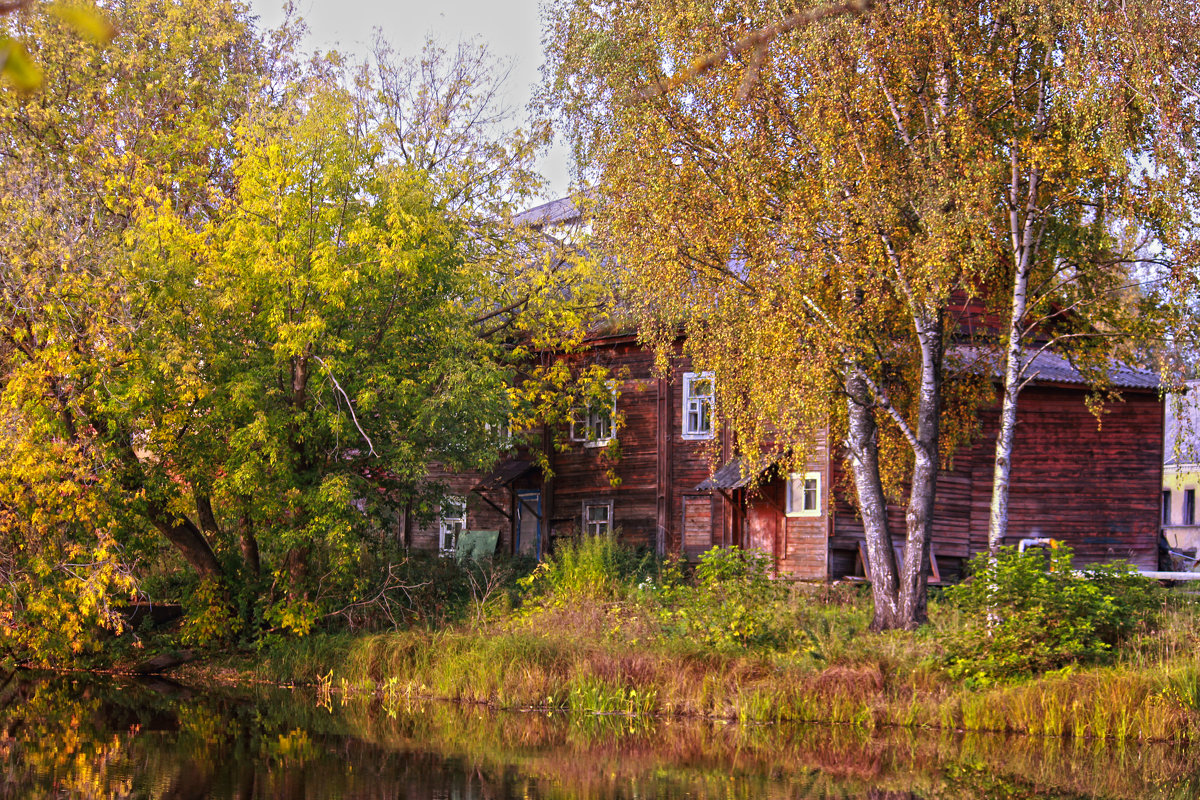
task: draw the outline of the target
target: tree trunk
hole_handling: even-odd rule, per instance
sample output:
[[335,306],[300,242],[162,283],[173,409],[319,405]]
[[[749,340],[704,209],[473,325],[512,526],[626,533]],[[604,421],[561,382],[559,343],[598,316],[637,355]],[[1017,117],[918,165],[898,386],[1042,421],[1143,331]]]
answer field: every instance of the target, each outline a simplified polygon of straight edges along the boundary
[[240,527],[240,545],[247,571],[254,577],[258,577],[261,572],[261,567],[259,549],[251,517],[248,512],[242,516]]
[[902,627],[897,591],[897,574],[891,535],[887,523],[887,503],[883,491],[878,462],[878,433],[873,398],[857,364],[849,364],[847,370],[846,387],[849,419],[848,438],[851,471],[855,481],[870,567],[874,614],[870,629],[877,631]]
[[189,518],[175,519],[156,501],[150,501],[148,508],[148,516],[153,525],[176,547],[184,558],[197,572],[201,577],[218,577],[221,573],[220,565],[209,543],[198,527]]
[[[1017,421],[1018,398],[1023,378],[1021,361],[1022,333],[1028,306],[1028,282],[1040,241],[1039,222],[1045,224],[1038,206],[1041,171],[1035,167],[1030,170],[1022,206],[1018,147],[1014,141],[1011,148],[1010,182],[1008,187],[1009,231],[1014,268],[1008,337],[1005,343],[1003,395],[994,461],[992,498],[990,507],[988,539],[989,553],[994,556],[1002,545],[1007,534],[1008,520],[1008,504],[1011,481],[1011,460]],[[1038,85],[1039,99],[1036,126],[1039,130],[1044,128],[1046,116],[1046,82],[1043,76]]]
[[221,532],[215,518],[210,497],[196,492],[195,497],[195,503],[197,510],[197,514],[201,530],[210,536],[220,536]]
[[1005,366],[1002,403],[1000,414],[994,461],[992,494],[989,517],[988,544],[989,553],[994,556],[1002,545],[1007,534],[1008,518],[1008,504],[1011,482],[1011,461],[1017,422],[1018,399],[1021,379],[1020,373],[1021,343],[1017,320],[1024,318],[1025,302],[1025,280],[1019,275],[1014,287],[1013,305],[1014,319],[1010,327],[1004,360]]
[[914,465],[906,517],[906,543],[900,577],[900,616],[903,627],[913,629],[927,620],[927,581],[926,568],[929,558],[936,491],[939,454],[942,368],[943,354],[942,325],[939,313],[933,321],[925,321],[918,335],[922,352],[922,364],[918,400],[914,452]]

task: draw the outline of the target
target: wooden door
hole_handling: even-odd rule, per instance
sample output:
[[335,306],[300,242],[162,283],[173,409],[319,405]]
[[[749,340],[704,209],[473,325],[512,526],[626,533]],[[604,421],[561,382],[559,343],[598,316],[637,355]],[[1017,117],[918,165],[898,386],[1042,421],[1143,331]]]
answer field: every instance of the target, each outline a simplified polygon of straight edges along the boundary
[[754,500],[749,503],[747,511],[745,548],[750,549],[757,549],[769,554],[774,558],[776,554],[776,543],[779,519],[778,511],[764,500]]

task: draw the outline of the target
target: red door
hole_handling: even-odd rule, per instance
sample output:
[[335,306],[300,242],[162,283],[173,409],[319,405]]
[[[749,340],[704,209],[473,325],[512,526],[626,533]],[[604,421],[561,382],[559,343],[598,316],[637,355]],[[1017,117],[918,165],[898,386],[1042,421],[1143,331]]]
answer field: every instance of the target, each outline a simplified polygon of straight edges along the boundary
[[745,547],[758,549],[771,555],[774,561],[778,523],[778,512],[768,503],[762,500],[755,500],[750,502],[747,510]]

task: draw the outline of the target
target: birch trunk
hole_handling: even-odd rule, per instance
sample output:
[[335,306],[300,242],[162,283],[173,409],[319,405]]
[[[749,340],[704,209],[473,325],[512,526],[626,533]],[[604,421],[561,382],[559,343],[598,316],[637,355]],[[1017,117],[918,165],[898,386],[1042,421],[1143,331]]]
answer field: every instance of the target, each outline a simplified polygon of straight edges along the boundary
[[914,451],[914,463],[908,506],[906,510],[906,543],[900,575],[899,607],[903,627],[913,629],[927,620],[927,584],[926,565],[929,561],[937,482],[940,433],[941,387],[944,347],[940,314],[932,321],[924,320],[918,333],[922,354],[922,364],[918,399]]
[[1019,321],[1025,317],[1028,274],[1027,270],[1018,269],[1014,285],[1012,304],[1013,319],[1010,324],[1004,357],[1003,393],[995,451],[992,493],[989,518],[988,543],[989,553],[994,556],[1002,545],[1007,534],[1008,522],[1008,505],[1011,482],[1011,462],[1017,422],[1018,399],[1021,386],[1021,339]]
[[[1030,169],[1023,202],[1021,196],[1020,150],[1015,140],[1010,146],[1010,182],[1008,188],[1009,234],[1013,257],[1014,273],[1007,341],[1005,342],[1003,392],[994,463],[992,495],[989,517],[988,546],[990,555],[994,556],[1003,544],[1008,528],[1008,505],[1011,482],[1011,463],[1017,420],[1018,401],[1023,379],[1022,344],[1028,306],[1028,284],[1044,225],[1038,203],[1040,184],[1040,169],[1036,167]],[[1038,106],[1035,126],[1039,134],[1045,130],[1047,81],[1043,75],[1038,84]]]
[[887,523],[887,503],[883,491],[878,462],[878,435],[873,399],[868,386],[857,365],[851,364],[847,370],[846,386],[848,409],[848,443],[851,470],[856,486],[870,569],[874,611],[871,629],[877,631],[903,627],[897,595],[897,573],[891,535]]

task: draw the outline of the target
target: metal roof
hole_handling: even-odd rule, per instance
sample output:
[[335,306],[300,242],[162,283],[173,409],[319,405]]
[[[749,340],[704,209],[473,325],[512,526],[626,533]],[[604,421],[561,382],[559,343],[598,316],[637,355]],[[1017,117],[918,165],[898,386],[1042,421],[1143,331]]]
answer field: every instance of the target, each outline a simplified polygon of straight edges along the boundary
[[735,456],[722,466],[708,479],[695,486],[695,491],[724,490],[742,488],[749,485],[763,473],[775,465],[779,456],[773,455],[760,460],[757,467],[745,467],[746,461],[740,456]]
[[572,222],[578,222],[581,218],[581,214],[573,199],[569,197],[551,201],[518,213],[513,219],[515,223],[536,228]]
[[[1064,356],[1047,351],[1042,351],[1033,355],[1032,363],[1026,368],[1026,375],[1032,377],[1034,383],[1061,383],[1087,386],[1092,382]],[[1001,355],[992,349],[973,346],[951,347],[948,353],[948,367],[957,367],[979,372],[990,371],[993,377],[1003,379],[1003,368]],[[1155,372],[1139,369],[1114,361],[1108,372],[1108,379],[1114,388],[1150,390],[1157,390],[1160,386],[1160,378]]]

